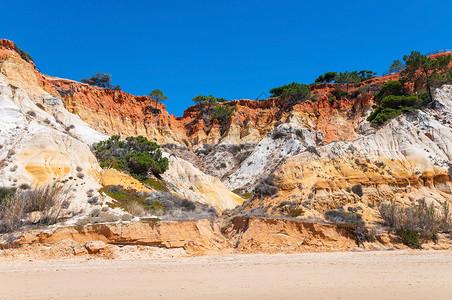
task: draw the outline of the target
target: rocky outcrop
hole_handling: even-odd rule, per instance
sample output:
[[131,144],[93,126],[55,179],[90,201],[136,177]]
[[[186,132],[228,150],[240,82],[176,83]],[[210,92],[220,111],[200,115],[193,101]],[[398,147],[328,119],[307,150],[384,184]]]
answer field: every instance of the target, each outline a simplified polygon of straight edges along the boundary
[[162,176],[163,179],[170,188],[178,194],[190,200],[208,204],[217,209],[220,213],[224,210],[234,208],[242,204],[243,200],[240,196],[230,191],[218,178],[205,174],[189,162],[172,155],[169,158],[169,169]]
[[[62,227],[44,230],[40,229],[28,231],[8,241],[4,241],[5,236],[0,236],[0,260],[17,259],[49,259],[85,256],[93,256],[106,258],[141,257],[155,253],[168,253],[169,257],[175,253],[179,256],[191,256],[211,254],[266,253],[286,253],[372,250],[407,249],[396,235],[383,231],[375,232],[375,241],[365,243],[358,248],[354,236],[346,227],[323,223],[282,219],[236,216],[228,221],[221,227],[225,220],[217,220],[213,223],[205,219],[179,222],[166,222],[154,220],[145,222],[128,222]],[[424,249],[452,250],[452,243],[444,234],[440,234],[436,243],[423,244]],[[163,252],[156,251],[161,248]]]
[[214,226],[206,219],[201,220],[180,222],[161,222],[154,220],[146,222],[136,222],[105,224],[97,224],[82,226],[61,227],[47,232],[38,230],[28,232],[20,239],[15,244],[19,246],[31,244],[55,244],[61,241],[69,239],[77,243],[86,243],[92,241],[100,241],[108,244],[117,245],[138,245],[169,248],[183,248],[189,251],[213,251],[221,249],[226,245],[224,237],[220,234],[218,226]]

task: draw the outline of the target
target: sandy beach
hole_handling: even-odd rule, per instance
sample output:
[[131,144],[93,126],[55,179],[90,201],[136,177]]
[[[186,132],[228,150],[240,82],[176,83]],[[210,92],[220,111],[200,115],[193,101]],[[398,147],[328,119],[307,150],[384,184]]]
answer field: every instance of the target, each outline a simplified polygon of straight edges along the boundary
[[452,253],[436,251],[386,251],[379,252],[315,253],[298,254],[211,256],[183,258],[165,258],[150,260],[77,260],[0,262],[0,299],[452,299]]

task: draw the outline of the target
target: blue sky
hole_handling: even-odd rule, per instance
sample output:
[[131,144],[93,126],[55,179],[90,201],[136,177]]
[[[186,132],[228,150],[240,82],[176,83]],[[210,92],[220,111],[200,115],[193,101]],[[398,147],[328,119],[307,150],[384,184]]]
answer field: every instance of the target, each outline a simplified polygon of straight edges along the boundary
[[328,71],[337,71],[370,69],[379,73],[387,70],[392,61],[415,49],[424,53],[437,49],[452,48],[452,1],[264,1],[91,1],[50,1],[6,0],[1,3],[0,37],[12,40],[31,55],[43,73],[78,80],[98,72],[111,73],[114,84],[119,84],[124,91],[143,96],[158,87],[168,96],[167,110],[180,117],[185,108],[193,104],[191,99],[198,94],[212,95],[229,99],[254,98],[274,87],[292,82],[311,83],[318,75]]

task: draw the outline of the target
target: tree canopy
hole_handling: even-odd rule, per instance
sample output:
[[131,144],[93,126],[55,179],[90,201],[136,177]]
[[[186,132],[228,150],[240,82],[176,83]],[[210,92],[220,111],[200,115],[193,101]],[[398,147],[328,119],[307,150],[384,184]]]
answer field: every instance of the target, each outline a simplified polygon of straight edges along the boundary
[[346,71],[344,72],[340,72],[336,78],[335,77],[335,82],[339,84],[346,84],[347,88],[347,94],[349,89],[349,84],[355,84],[361,82],[361,79],[357,71],[349,72],[350,71]]
[[111,85],[111,75],[104,73],[97,73],[90,78],[88,79],[85,78],[81,79],[81,82],[96,86],[102,87],[103,88],[107,88],[115,90],[121,90],[120,86],[118,85],[114,85],[116,86]]
[[193,101],[197,104],[206,104],[213,105],[220,102],[226,102],[228,101],[224,98],[217,98],[211,95],[207,96],[201,95],[199,95],[195,97],[191,100]]
[[146,138],[142,136],[132,137],[128,137],[124,140],[121,140],[119,136],[114,135],[107,140],[99,142],[95,147],[94,153],[98,160],[101,167],[104,168],[108,167],[126,171],[139,180],[146,180],[151,172],[152,173],[157,176],[167,170],[168,166],[168,159],[163,157],[158,144],[150,141]]
[[392,64],[391,64],[389,68],[389,72],[393,73],[396,72],[400,71],[405,67],[403,63],[400,60],[396,59],[398,60],[394,60]]
[[289,97],[295,100],[300,100],[302,101],[307,99],[310,95],[310,90],[308,86],[304,84],[300,84],[295,82],[292,82],[292,83],[277,87],[270,90],[271,97]]
[[154,91],[153,89],[149,95],[148,93],[148,97],[156,102],[161,103],[167,100],[167,95],[166,97],[162,91],[158,89],[154,89]]
[[334,81],[337,75],[337,72],[327,72],[323,75],[320,75],[316,80],[315,78],[315,83],[329,83]]
[[419,82],[423,84],[426,88],[430,99],[433,102],[433,98],[431,89],[444,83],[452,79],[452,68],[448,66],[451,62],[452,57],[450,54],[437,56],[432,58],[422,54],[416,51],[412,51],[410,55],[405,55],[403,59],[406,66],[402,73],[402,80],[414,83]]

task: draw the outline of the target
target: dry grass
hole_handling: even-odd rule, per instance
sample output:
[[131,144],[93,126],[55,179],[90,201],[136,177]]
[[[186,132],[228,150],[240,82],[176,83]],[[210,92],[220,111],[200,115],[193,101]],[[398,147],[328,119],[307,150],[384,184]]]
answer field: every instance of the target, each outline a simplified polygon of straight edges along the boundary
[[40,212],[39,224],[53,224],[57,222],[61,215],[63,209],[72,197],[71,191],[71,187],[66,187],[59,183],[53,183],[34,190],[22,190],[10,195],[3,199],[0,208],[0,214],[1,218],[0,231],[5,232],[14,231],[24,224],[28,214],[32,212]]
[[130,213],[131,215],[136,216],[142,216],[146,215],[146,212],[144,206],[140,203],[136,201],[129,201],[125,206],[126,211]]
[[445,231],[449,231],[452,229],[451,214],[449,204],[445,201],[439,209],[434,207],[433,203],[429,205],[426,203],[425,199],[421,199],[416,203],[409,207],[399,207],[393,202],[380,204],[378,208],[382,218],[389,227],[393,229],[402,230],[417,231],[423,238],[435,240],[438,232]]
[[18,229],[22,224],[21,220],[25,213],[25,202],[16,194],[12,194],[14,195],[9,195],[2,200],[2,204],[0,210],[1,223],[0,224],[0,232],[10,232]]

